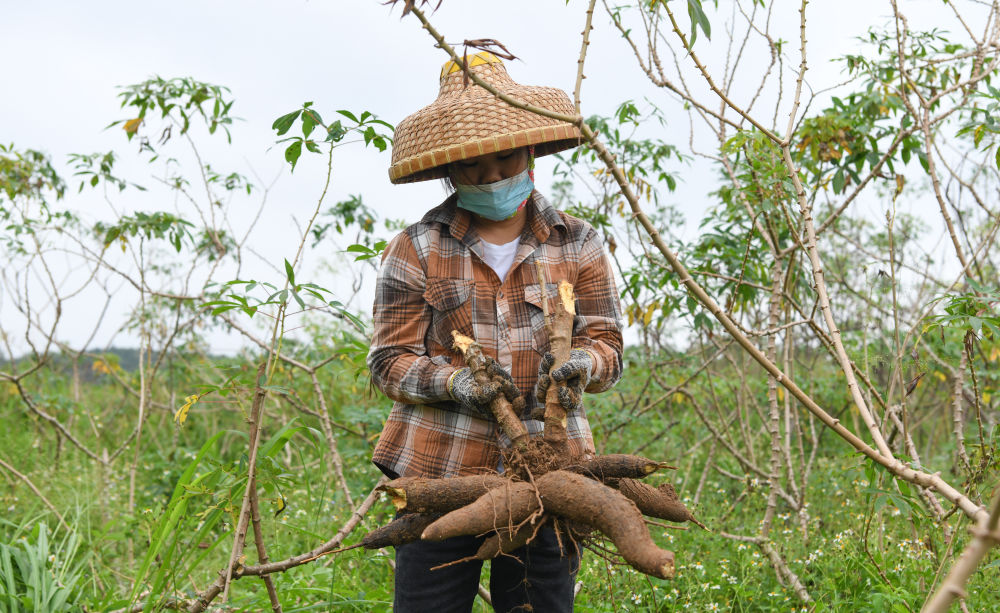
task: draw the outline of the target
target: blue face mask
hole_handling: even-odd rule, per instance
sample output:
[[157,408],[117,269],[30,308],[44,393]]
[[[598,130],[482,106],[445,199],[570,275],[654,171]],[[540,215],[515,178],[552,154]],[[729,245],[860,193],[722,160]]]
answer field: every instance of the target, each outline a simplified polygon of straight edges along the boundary
[[534,187],[528,169],[513,177],[492,183],[479,185],[455,184],[458,200],[458,206],[489,220],[498,221],[506,219],[513,216],[530,195]]

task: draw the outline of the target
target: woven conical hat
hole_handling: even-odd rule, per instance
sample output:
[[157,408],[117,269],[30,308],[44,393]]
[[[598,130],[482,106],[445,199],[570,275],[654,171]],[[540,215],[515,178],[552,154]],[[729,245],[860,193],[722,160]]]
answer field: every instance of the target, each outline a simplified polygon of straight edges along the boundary
[[[466,84],[463,72],[454,62],[447,62],[441,70],[439,95],[434,102],[404,119],[396,126],[389,175],[392,183],[415,182],[447,176],[446,164],[487,154],[535,144],[535,155],[540,156],[570,148],[581,143],[581,134],[576,126],[510,106],[470,80]],[[469,70],[500,91],[526,103],[571,116],[577,114],[567,94],[556,88],[525,86],[516,83],[509,77],[501,60],[491,53],[481,52],[468,59]]]

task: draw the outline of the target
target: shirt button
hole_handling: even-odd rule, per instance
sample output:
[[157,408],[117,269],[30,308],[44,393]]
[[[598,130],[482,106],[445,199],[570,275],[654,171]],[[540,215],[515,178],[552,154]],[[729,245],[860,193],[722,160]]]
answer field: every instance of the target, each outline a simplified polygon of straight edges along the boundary
[[500,291],[498,293],[498,298],[501,299],[503,298],[503,293],[504,292]]

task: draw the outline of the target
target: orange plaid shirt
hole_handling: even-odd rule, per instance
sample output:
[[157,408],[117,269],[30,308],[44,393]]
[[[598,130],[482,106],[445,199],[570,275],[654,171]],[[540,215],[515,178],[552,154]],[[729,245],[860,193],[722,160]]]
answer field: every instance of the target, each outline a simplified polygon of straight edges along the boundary
[[[373,454],[373,463],[392,476],[446,477],[497,470],[501,447],[510,445],[495,421],[467,411],[449,397],[446,384],[453,371],[464,366],[460,355],[451,348],[453,329],[476,339],[488,354],[506,368],[525,397],[526,409],[522,418],[532,435],[541,434],[543,422],[527,419],[536,403],[533,392],[540,358],[548,349],[535,262],[540,261],[546,271],[549,298],[556,296],[555,284],[562,279],[573,283],[577,300],[572,347],[588,349],[595,358],[587,393],[609,390],[622,375],[621,309],[613,275],[599,235],[588,223],[554,209],[539,193],[534,191],[526,209],[528,217],[514,261],[504,283],[483,259],[483,248],[467,211],[457,208],[454,194],[392,240],[383,256],[373,309],[374,329],[368,362],[374,384],[395,402]],[[595,445],[583,410],[569,414],[567,428],[572,453],[593,454]]]

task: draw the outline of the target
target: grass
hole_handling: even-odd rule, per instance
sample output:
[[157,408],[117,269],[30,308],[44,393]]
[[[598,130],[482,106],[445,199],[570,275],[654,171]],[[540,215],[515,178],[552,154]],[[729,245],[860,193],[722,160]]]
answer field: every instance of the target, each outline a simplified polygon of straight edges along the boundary
[[82,550],[80,533],[72,531],[53,532],[44,520],[20,526],[5,520],[0,521],[9,531],[9,541],[0,544],[0,613],[17,613],[29,611],[63,612],[77,610],[77,604],[85,592],[85,569],[88,553]]
[[[128,460],[121,459],[110,469],[101,469],[25,413],[16,399],[0,390],[0,446],[7,461],[25,473],[57,508],[65,510],[73,531],[54,530],[55,518],[25,485],[8,474],[0,497],[0,611],[110,611],[155,594],[147,610],[158,609],[174,597],[189,598],[213,580],[227,557],[246,473],[242,414],[226,403],[198,406],[179,430],[166,410],[151,416],[138,467],[135,512],[128,511]],[[579,572],[578,611],[914,611],[969,537],[963,523],[951,550],[915,499],[831,438],[817,461],[807,488],[807,515],[799,518],[779,503],[771,540],[815,601],[801,604],[791,588],[781,583],[760,547],[722,537],[718,531],[755,536],[766,506],[767,488],[751,476],[739,482],[709,470],[695,512],[714,531],[650,529],[658,544],[677,553],[677,577],[669,582],[651,579],[588,551]],[[330,537],[349,518],[350,510],[335,486],[314,417],[294,416],[277,405],[270,409],[260,463],[265,538],[272,561],[309,550]],[[323,558],[274,577],[284,611],[389,611],[392,599],[391,553],[356,550]],[[607,451],[628,451],[644,445],[645,456],[682,463],[682,470],[650,480],[669,478],[689,504],[709,456],[705,445],[686,455],[684,451],[703,431],[693,414],[681,409],[653,414],[616,431]],[[380,475],[368,461],[372,432],[388,408],[385,400],[366,398],[346,367],[329,375],[334,419],[359,432],[338,437],[352,494],[357,500],[366,495]],[[128,402],[115,386],[99,381],[88,384],[82,401],[69,403],[67,382],[49,372],[48,395],[64,398],[63,419],[100,420],[85,442],[98,450],[128,433]],[[995,551],[970,583],[968,605],[972,610],[1000,610],[1000,557]],[[262,581],[245,577],[234,584],[229,604],[237,610],[268,610],[269,606]],[[619,408],[613,395],[596,396],[590,408],[598,440]],[[381,501],[347,540],[348,545],[392,517],[391,505]],[[642,368],[632,368],[618,388],[625,394],[643,385]],[[724,470],[741,474],[738,466],[721,455],[713,461]],[[251,544],[247,564],[255,561]]]

